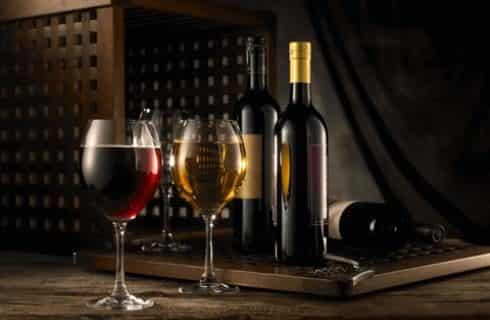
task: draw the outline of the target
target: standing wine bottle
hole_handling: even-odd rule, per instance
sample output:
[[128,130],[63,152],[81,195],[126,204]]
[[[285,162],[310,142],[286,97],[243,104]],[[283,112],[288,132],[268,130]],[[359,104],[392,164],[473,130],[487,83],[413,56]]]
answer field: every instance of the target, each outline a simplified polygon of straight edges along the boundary
[[279,261],[292,264],[313,264],[321,262],[326,252],[326,238],[324,234],[324,224],[328,216],[327,191],[327,151],[328,137],[326,124],[312,104],[311,97],[311,44],[307,42],[293,42],[289,44],[290,66],[290,100],[285,112],[281,114],[275,129],[276,148],[279,152],[278,167],[278,193],[277,200],[278,247],[277,257]]
[[233,243],[235,248],[243,252],[267,252],[272,254],[274,239],[272,225],[272,214],[274,190],[275,186],[272,176],[274,164],[274,156],[273,131],[278,117],[279,109],[278,105],[267,90],[267,67],[265,42],[263,37],[250,37],[247,41],[248,90],[235,106],[235,116],[241,128],[247,156],[247,173],[233,206],[234,211],[232,216],[233,220],[234,236]]

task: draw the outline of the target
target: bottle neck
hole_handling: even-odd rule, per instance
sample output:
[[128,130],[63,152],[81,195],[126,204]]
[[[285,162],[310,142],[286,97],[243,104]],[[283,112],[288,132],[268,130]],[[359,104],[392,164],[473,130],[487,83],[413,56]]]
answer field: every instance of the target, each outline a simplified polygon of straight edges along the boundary
[[267,88],[267,77],[265,73],[257,73],[249,72],[248,77],[248,88],[249,90],[258,91],[266,90]]
[[296,105],[300,105],[311,106],[311,64],[309,54],[299,57],[295,57],[293,51],[293,55],[290,58],[290,98],[291,104]]
[[261,46],[255,46],[247,49],[247,54],[248,76],[248,88],[251,90],[265,90],[267,87],[266,59],[266,52],[265,47]]
[[301,105],[310,106],[311,104],[311,84],[309,83],[293,82],[291,83],[290,84],[290,103],[294,105]]

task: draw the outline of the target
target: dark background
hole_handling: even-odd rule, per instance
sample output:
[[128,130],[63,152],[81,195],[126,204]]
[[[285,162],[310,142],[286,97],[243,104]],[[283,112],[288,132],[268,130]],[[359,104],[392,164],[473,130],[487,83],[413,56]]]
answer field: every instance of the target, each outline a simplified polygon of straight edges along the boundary
[[490,155],[490,109],[488,103],[488,50],[484,40],[487,28],[484,3],[474,2],[467,4],[453,2],[443,5],[434,2],[397,0],[297,1],[229,1],[224,2],[255,9],[273,11],[277,17],[277,59],[278,99],[283,107],[287,101],[288,89],[287,45],[290,40],[310,40],[313,44],[313,61],[312,74],[314,103],[328,123],[330,136],[329,155],[330,193],[331,199],[380,201],[384,200],[395,203],[419,221],[449,224],[453,232],[461,231],[469,239],[487,242],[488,235],[490,203],[488,196],[490,189],[488,184]]

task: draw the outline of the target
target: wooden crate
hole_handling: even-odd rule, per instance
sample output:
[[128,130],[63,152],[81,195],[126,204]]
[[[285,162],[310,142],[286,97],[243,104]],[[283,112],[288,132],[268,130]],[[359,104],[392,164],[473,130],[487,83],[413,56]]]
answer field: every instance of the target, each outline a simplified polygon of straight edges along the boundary
[[[0,247],[67,253],[85,246],[101,246],[111,235],[109,225],[103,218],[91,215],[90,200],[84,193],[78,168],[80,139],[87,119],[100,118],[122,121],[129,117],[136,117],[143,106],[160,108],[165,112],[178,108],[200,116],[229,117],[234,103],[246,88],[245,39],[247,35],[263,34],[268,41],[270,59],[274,53],[274,19],[270,14],[212,5],[201,1],[117,0],[1,0],[0,8]],[[159,225],[161,218],[153,201],[136,224],[142,228]],[[186,222],[193,219],[193,214],[183,202],[177,200],[173,212]],[[274,88],[274,69],[270,63],[270,86]],[[172,136],[164,136],[164,142],[170,141]]]

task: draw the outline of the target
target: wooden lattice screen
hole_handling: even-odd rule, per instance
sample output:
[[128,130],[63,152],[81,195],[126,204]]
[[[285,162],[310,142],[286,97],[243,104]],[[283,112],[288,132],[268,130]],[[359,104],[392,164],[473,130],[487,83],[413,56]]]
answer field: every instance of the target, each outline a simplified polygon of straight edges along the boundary
[[79,233],[86,228],[88,233],[93,227],[83,217],[82,203],[83,193],[78,170],[80,137],[87,117],[114,117],[114,96],[100,92],[114,92],[113,28],[109,27],[114,23],[116,10],[112,8],[100,8],[62,14],[30,18],[0,23],[0,188],[0,227],[3,247],[30,248],[51,251],[53,245],[60,251],[72,250],[78,246]]
[[[70,252],[82,246],[101,243],[100,238],[110,238],[109,225],[103,218],[94,216],[84,207],[87,202],[78,169],[80,139],[87,119],[94,118],[122,119],[137,116],[143,106],[159,108],[167,115],[177,107],[200,117],[230,117],[233,104],[245,88],[245,35],[265,32],[271,38],[263,24],[258,28],[255,21],[241,26],[208,18],[196,18],[189,14],[164,13],[160,4],[151,9],[122,7],[97,0],[106,6],[63,12],[63,1],[57,11],[50,14],[38,4],[36,17],[30,17],[28,13],[18,14],[10,19],[0,12],[0,248],[17,248],[56,252]],[[161,216],[154,200],[138,220],[140,226],[158,226]],[[186,222],[194,214],[183,201],[173,203],[173,216]],[[7,0],[13,13],[18,13],[13,0]],[[172,140],[171,134],[161,138],[167,143]]]
[[[163,112],[162,144],[167,144],[173,142],[172,129],[172,112],[178,109],[193,117],[210,118],[231,118],[233,105],[246,89],[246,70],[245,53],[246,31],[188,34],[167,38],[165,42],[154,43],[147,41],[139,32],[129,33],[127,44],[128,48],[127,69],[127,115],[136,118],[143,107],[159,109]],[[170,212],[177,224],[189,223],[188,219],[200,219],[184,201],[174,200]],[[157,225],[160,218],[160,211],[155,200],[142,215],[146,218],[140,218],[139,223]],[[229,210],[225,209],[220,217],[226,220],[231,216]]]

